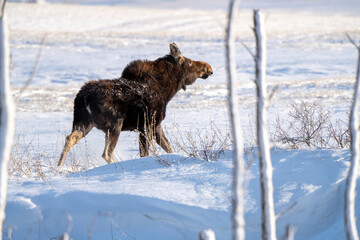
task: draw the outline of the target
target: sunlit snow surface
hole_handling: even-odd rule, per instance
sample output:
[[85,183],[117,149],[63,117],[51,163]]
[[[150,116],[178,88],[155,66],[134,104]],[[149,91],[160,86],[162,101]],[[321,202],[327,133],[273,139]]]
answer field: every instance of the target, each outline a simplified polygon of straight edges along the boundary
[[[11,82],[18,105],[16,136],[17,147],[12,156],[25,157],[24,151],[45,161],[42,169],[46,171],[57,162],[66,135],[71,131],[73,99],[82,84],[91,79],[112,79],[118,77],[128,62],[137,59],[155,59],[169,53],[169,43],[176,41],[184,56],[210,63],[215,74],[206,80],[200,79],[186,90],[178,93],[168,106],[167,115],[163,123],[170,139],[191,130],[206,131],[213,122],[225,135],[229,128],[226,100],[227,95],[223,40],[226,23],[227,1],[177,1],[48,0],[38,4],[9,2],[6,9],[9,17],[11,38],[12,64]],[[188,157],[181,151],[160,157],[172,163],[169,168],[159,164],[157,157],[139,158],[136,133],[122,132],[116,151],[117,163],[108,165],[101,158],[104,145],[104,133],[94,129],[70,154],[66,166],[59,169],[63,174],[48,175],[46,180],[39,180],[36,172],[32,178],[12,176],[10,180],[5,232],[12,230],[12,239],[56,239],[68,229],[71,239],[197,239],[200,231],[209,228],[215,231],[217,239],[231,239],[231,152],[227,151],[218,161],[208,162]],[[360,37],[360,3],[354,0],[340,1],[258,1],[243,1],[238,21],[236,49],[239,105],[249,166],[248,184],[245,201],[247,239],[261,239],[261,219],[258,165],[254,144],[255,108],[254,63],[244,44],[254,51],[254,39],[252,31],[252,8],[262,8],[265,15],[268,38],[268,73],[269,91],[276,89],[270,103],[269,121],[273,123],[276,117],[285,118],[287,107],[300,101],[319,102],[336,116],[346,120],[352,98],[357,56],[356,49],[347,41],[346,33],[358,41]],[[271,151],[274,170],[274,196],[277,219],[277,235],[280,240],[289,224],[297,228],[295,239],[345,239],[343,213],[344,180],[350,157],[349,150],[287,150],[275,148]],[[29,88],[19,97],[19,90],[31,76],[42,38],[45,42],[37,72]],[[70,170],[70,159],[83,159],[91,169],[80,173],[65,174]],[[360,210],[357,204],[356,214]]]

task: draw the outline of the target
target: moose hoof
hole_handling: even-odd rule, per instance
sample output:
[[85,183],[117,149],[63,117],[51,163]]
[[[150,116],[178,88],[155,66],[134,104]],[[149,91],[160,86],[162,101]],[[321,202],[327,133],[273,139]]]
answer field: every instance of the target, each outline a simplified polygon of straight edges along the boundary
[[108,164],[113,163],[115,162],[113,158],[114,157],[111,157],[105,154],[102,155],[103,158]]

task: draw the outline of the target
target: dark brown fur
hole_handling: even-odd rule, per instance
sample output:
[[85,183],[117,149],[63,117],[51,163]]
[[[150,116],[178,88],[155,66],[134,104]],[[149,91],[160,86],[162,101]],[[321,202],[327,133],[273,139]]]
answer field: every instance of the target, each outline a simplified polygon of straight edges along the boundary
[[119,137],[120,131],[132,131],[136,130],[140,131],[139,140],[140,153],[141,157],[149,155],[149,142],[151,139],[147,133],[150,129],[154,129],[154,135],[156,142],[167,152],[171,154],[172,150],[169,142],[166,138],[160,124],[165,117],[166,107],[168,103],[180,89],[186,89],[186,86],[194,83],[197,78],[203,78],[205,79],[213,73],[210,65],[204,62],[194,61],[182,56],[180,50],[173,42],[170,46],[170,55],[167,55],[154,61],[138,60],[131,62],[123,71],[121,78],[113,80],[106,80],[90,81],[81,88],[76,97],[74,103],[74,116],[72,133],[66,137],[66,141],[58,165],[63,165],[68,151],[83,137],[95,127],[105,132],[106,136],[106,140],[103,158],[109,163],[113,162],[113,152]]

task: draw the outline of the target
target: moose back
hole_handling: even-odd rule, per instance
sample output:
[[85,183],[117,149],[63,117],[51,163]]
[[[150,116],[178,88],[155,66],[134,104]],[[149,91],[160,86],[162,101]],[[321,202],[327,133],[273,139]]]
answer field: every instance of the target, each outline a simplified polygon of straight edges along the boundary
[[113,154],[121,131],[139,131],[139,141],[140,157],[149,156],[149,142],[154,138],[159,145],[168,153],[173,152],[170,144],[164,134],[161,123],[165,117],[166,107],[168,103],[175,95],[181,89],[185,90],[187,85],[193,84],[197,78],[201,78],[205,79],[213,73],[211,66],[206,62],[194,61],[183,56],[175,43],[170,44],[170,45],[170,54],[153,61],[143,60],[136,60],[127,65],[120,78],[112,80],[104,80],[90,81],[84,84],[78,93],[74,101],[74,113],[72,130],[71,134],[66,137],[65,144],[57,166],[61,166],[65,160],[68,152],[79,140],[84,137],[95,127],[101,130],[105,133],[105,148],[102,156],[108,164],[114,162]]

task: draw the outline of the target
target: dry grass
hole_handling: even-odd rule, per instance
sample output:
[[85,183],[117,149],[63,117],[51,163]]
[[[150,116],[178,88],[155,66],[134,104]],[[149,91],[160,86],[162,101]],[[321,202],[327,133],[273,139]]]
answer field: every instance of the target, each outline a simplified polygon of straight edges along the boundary
[[[34,138],[28,141],[20,134],[15,139],[11,156],[8,167],[8,173],[10,178],[37,178],[46,182],[54,176],[61,175],[65,175],[71,172],[80,172],[100,165],[100,162],[96,161],[90,161],[89,157],[87,141],[85,140],[83,144],[78,144],[68,153],[68,164],[64,167],[59,168],[57,165],[60,149],[62,148],[63,142],[58,139],[54,145],[49,147],[50,150],[42,149],[38,138]],[[61,137],[62,141],[65,138]]]
[[230,136],[230,132],[222,133],[212,120],[209,125],[201,129],[198,128],[187,131],[182,131],[178,124],[174,124],[175,132],[171,139],[172,144],[175,152],[182,152],[191,157],[207,161],[207,162],[216,161],[225,153],[225,151],[230,149],[231,141]]

